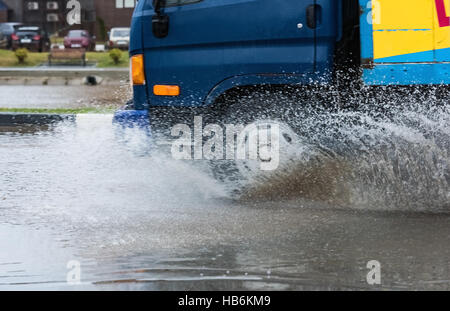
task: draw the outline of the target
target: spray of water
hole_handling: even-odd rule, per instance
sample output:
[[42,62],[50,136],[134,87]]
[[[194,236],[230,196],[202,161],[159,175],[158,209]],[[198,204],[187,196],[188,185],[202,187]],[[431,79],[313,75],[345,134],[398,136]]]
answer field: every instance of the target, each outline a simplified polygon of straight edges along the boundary
[[[334,211],[316,211],[322,208],[394,211],[448,212],[450,199],[450,106],[445,102],[438,105],[432,95],[419,93],[412,96],[392,96],[388,91],[373,102],[371,95],[366,98],[348,96],[350,105],[356,102],[365,104],[355,109],[334,108],[322,110],[292,98],[277,97],[277,103],[293,108],[292,124],[300,139],[282,158],[278,171],[262,173],[242,172],[241,180],[232,179],[222,182],[213,178],[206,161],[181,161],[172,159],[171,154],[155,149],[152,141],[140,131],[130,130],[120,133],[115,132],[110,115],[79,115],[76,124],[60,124],[53,127],[36,129],[28,128],[0,130],[0,224],[13,224],[20,231],[22,227],[42,228],[65,247],[74,247],[81,257],[100,261],[136,254],[147,254],[133,261],[139,269],[149,264],[148,253],[171,256],[170,252],[217,244],[246,245],[266,245],[267,240],[277,247],[293,232],[300,232],[295,244],[283,244],[287,251],[319,237],[303,233],[313,232],[325,224]],[[360,232],[353,227],[342,245],[349,245]],[[105,271],[122,271],[124,262],[119,261],[113,267],[107,266]],[[388,236],[397,236],[399,228],[389,226]],[[320,233],[319,244],[328,243],[328,235]],[[251,264],[265,257],[256,252]],[[179,265],[185,269],[189,258]],[[379,230],[373,228],[369,235],[377,234]],[[370,227],[370,216],[363,224]],[[434,231],[427,234],[434,241]],[[445,228],[445,220],[438,229]],[[267,102],[257,99],[262,106]],[[43,256],[46,265],[49,256]],[[267,247],[260,247],[272,253]],[[292,262],[299,262],[296,256]]]
[[[322,109],[306,105],[301,112],[296,101],[288,103],[296,108],[296,120],[291,124],[303,138],[298,148],[309,154],[301,156],[295,154],[276,171],[251,178],[243,188],[241,200],[294,200],[299,198],[325,202],[337,207],[360,209],[428,211],[448,211],[450,207],[450,107],[446,101],[438,103],[439,99],[435,97],[436,89],[423,94],[417,89],[395,92],[387,88],[377,90],[376,95],[360,91],[354,94],[348,94],[348,104],[352,109],[337,107]],[[329,102],[334,100],[331,96]]]
[[[446,101],[439,103],[432,95],[414,90],[398,95],[387,89],[379,91],[375,96],[359,91],[348,95],[349,106],[359,102],[357,109],[344,109],[340,107],[329,109],[317,109],[313,95],[307,94],[311,104],[305,105],[296,99],[277,97],[277,103],[297,108],[292,115],[293,125],[301,140],[290,156],[282,158],[279,169],[273,172],[242,176],[241,184],[233,178],[224,183],[215,180],[204,161],[179,161],[172,159],[170,154],[155,152],[151,141],[139,131],[133,131],[117,136],[111,124],[111,116],[97,115],[79,116],[76,125],[60,125],[49,131],[11,136],[8,143],[3,139],[4,151],[0,156],[8,166],[5,185],[11,185],[6,191],[6,198],[18,192],[17,184],[35,193],[35,200],[26,203],[31,212],[38,210],[42,214],[43,206],[55,212],[62,206],[61,212],[84,217],[86,207],[93,220],[107,223],[134,212],[140,213],[165,206],[182,209],[186,206],[210,206],[213,200],[264,201],[307,200],[327,203],[334,208],[423,211],[448,211],[450,198],[450,106]],[[22,141],[26,150],[18,156],[17,151]],[[20,196],[12,204],[21,205]],[[258,104],[266,104],[260,98]],[[329,102],[336,101],[331,95]]]

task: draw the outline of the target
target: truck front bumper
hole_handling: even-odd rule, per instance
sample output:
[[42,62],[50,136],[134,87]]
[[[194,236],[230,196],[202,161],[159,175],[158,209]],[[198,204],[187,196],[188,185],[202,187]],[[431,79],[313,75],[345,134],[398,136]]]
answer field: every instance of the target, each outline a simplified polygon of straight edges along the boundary
[[149,114],[148,110],[119,110],[115,112],[113,119],[113,124],[120,126],[124,128],[138,128],[148,130],[150,130],[150,123]]

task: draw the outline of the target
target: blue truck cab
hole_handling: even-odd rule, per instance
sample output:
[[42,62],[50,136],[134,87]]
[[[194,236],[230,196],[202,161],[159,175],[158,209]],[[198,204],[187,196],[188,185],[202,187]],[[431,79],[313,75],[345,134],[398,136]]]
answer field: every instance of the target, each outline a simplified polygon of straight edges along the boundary
[[169,108],[179,111],[187,108],[212,106],[220,95],[236,87],[264,85],[294,85],[316,83],[331,83],[333,74],[335,44],[342,36],[342,2],[334,0],[165,0],[160,1],[140,0],[137,4],[132,20],[130,50],[133,90],[133,101],[128,105],[128,110],[120,111],[116,114],[116,120],[124,121],[128,118],[146,118],[148,112]]
[[[223,100],[224,96],[249,87],[333,85],[351,77],[359,80],[363,85],[387,85],[450,84],[450,21],[443,0],[419,0],[413,6],[406,0],[171,0],[139,0],[132,19],[130,49],[133,98],[124,109],[116,113],[115,122],[123,124],[141,124],[156,127],[160,120],[178,122],[182,116],[197,113],[218,115],[234,109],[226,106],[233,100]],[[356,70],[349,71],[349,66]]]

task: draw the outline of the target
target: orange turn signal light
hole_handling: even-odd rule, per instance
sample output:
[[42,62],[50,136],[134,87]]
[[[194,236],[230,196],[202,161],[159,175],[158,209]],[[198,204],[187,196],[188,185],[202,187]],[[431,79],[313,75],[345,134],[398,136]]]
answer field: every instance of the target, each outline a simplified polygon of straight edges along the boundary
[[180,87],[175,85],[154,85],[153,89],[154,95],[161,96],[179,96],[180,94]]
[[131,76],[133,84],[134,85],[143,85],[145,84],[144,63],[144,57],[142,54],[138,54],[131,57]]

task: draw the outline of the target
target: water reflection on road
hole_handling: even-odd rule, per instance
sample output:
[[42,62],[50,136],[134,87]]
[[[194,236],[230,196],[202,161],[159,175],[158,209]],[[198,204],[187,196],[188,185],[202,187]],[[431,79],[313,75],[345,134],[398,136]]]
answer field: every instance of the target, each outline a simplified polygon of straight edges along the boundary
[[109,85],[85,86],[78,85],[74,86],[42,86],[32,85],[0,85],[0,108],[37,108],[56,109],[54,108],[70,109],[92,107],[98,108],[107,107],[119,107],[123,105],[126,98],[131,98],[129,87],[125,82],[122,85],[113,87]]
[[[92,116],[79,125],[63,124],[47,129],[19,131],[3,128],[0,136],[0,289],[146,289],[150,290],[323,289],[450,289],[450,215],[444,212],[427,212],[423,205],[420,212],[400,209],[378,210],[338,207],[331,202],[299,197],[286,200],[241,201],[230,197],[225,187],[213,179],[201,165],[175,161],[166,156],[144,156],[128,149],[115,140],[110,116]],[[366,283],[367,263],[376,259],[382,264],[382,285],[373,287]],[[71,285],[66,282],[68,264],[72,259],[81,263],[81,285]]]

